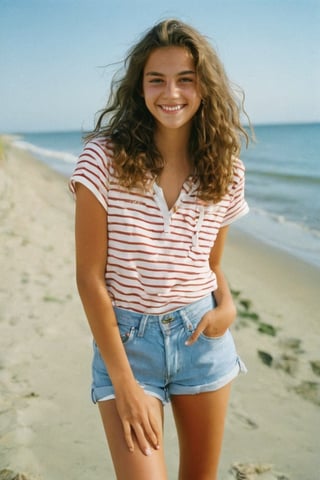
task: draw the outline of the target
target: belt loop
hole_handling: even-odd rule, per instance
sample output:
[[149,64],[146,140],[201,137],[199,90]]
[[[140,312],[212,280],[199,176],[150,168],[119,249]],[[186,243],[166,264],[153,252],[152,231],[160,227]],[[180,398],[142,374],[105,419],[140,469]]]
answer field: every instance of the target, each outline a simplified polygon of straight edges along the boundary
[[186,308],[182,308],[180,312],[181,317],[183,321],[184,326],[187,331],[192,331],[193,329],[193,325],[189,318],[187,313],[186,310],[187,310]]
[[139,337],[143,337],[144,335],[145,330],[147,322],[149,316],[147,315],[143,315],[141,318],[138,330],[137,336]]

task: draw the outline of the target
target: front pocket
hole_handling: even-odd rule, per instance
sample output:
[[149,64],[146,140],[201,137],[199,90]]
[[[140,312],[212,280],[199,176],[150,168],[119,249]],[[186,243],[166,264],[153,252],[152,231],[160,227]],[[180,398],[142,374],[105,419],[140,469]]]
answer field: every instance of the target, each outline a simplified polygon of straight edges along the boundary
[[123,344],[126,344],[133,339],[135,331],[135,326],[129,327],[126,325],[122,325],[124,326],[119,325],[119,329],[121,338]]
[[206,341],[213,342],[219,342],[223,341],[226,337],[228,333],[228,328],[224,333],[223,335],[213,337],[205,335],[202,331],[199,337]]

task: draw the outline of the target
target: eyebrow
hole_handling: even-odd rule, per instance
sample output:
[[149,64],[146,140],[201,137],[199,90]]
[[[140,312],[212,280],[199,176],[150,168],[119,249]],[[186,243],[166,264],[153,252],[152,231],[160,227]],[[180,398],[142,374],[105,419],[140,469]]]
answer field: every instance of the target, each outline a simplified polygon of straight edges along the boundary
[[[151,71],[146,73],[146,76],[158,76],[163,77],[166,75],[164,74],[159,72]],[[196,71],[191,70],[187,70],[178,73],[177,76],[189,75],[193,74],[194,76],[195,72]]]

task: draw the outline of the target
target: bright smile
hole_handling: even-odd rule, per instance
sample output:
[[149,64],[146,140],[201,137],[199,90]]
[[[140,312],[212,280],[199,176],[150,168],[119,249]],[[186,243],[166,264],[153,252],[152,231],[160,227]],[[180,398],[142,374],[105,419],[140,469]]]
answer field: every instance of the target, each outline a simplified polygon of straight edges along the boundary
[[183,105],[159,105],[162,110],[167,113],[172,113],[177,112],[183,109],[185,105],[181,104]]

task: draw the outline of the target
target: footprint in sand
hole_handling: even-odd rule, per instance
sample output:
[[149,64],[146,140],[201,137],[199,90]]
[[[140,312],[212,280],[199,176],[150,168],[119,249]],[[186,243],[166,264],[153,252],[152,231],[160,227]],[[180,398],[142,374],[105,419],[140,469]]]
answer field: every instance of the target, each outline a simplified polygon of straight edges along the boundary
[[320,376],[320,360],[315,360],[317,361],[310,361],[310,363],[312,370],[315,375]]
[[293,376],[297,373],[299,364],[298,359],[295,355],[286,354],[286,353],[274,356],[265,351],[259,350],[257,352],[259,357],[263,363],[269,367],[274,367],[272,368],[280,369]]
[[320,383],[311,381],[302,381],[300,384],[292,388],[297,394],[301,396],[306,400],[311,402],[318,406],[320,406]]
[[253,419],[246,415],[238,412],[239,411],[234,411],[233,414],[235,419],[239,422],[244,426],[250,429],[257,429],[258,427],[258,425]]
[[234,463],[231,468],[230,472],[235,480],[290,480],[288,476],[284,475],[284,474],[273,471],[273,466],[269,464],[265,464],[259,463],[260,464],[244,463]]
[[[257,351],[258,355],[263,363],[269,367],[280,369],[293,377],[297,374],[299,366],[299,356],[305,352],[301,347],[301,339],[297,338],[285,338],[280,340],[279,341],[279,345],[283,352],[276,356],[272,355],[268,352],[260,350]],[[293,391],[306,400],[320,407],[320,382],[304,380],[297,385],[288,388]],[[320,376],[320,360],[310,361],[310,365],[313,372],[316,376]]]
[[299,366],[299,355],[305,352],[303,350],[301,347],[301,339],[291,337],[293,338],[285,338],[279,339],[278,343],[281,350],[279,354],[273,355],[266,351],[258,350],[257,353],[261,360],[265,365],[285,371],[288,375],[294,376],[297,374]]
[[278,369],[280,369],[284,371],[288,374],[292,376],[293,376],[298,372],[299,362],[297,356],[284,353],[280,355],[275,359],[274,363],[274,367]]
[[0,480],[33,480],[32,478],[21,473],[17,473],[11,470],[7,469],[2,469],[4,470],[0,470]]
[[304,351],[301,346],[302,342],[300,338],[290,337],[286,337],[288,338],[283,338],[279,339],[279,344],[280,348],[284,350],[293,352],[296,354],[300,354],[304,353]]

